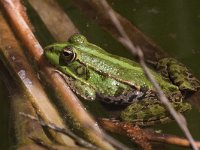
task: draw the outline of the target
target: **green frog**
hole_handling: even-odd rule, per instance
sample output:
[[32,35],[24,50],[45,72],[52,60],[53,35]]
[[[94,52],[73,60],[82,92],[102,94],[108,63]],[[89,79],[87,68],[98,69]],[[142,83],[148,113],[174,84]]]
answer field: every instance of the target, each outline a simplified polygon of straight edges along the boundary
[[[170,115],[158,98],[155,90],[152,84],[146,77],[143,70],[137,62],[121,57],[109,53],[96,45],[89,42],[87,40],[82,34],[73,34],[66,42],[53,44],[46,47],[44,52],[47,59],[52,64],[58,69],[60,74],[64,77],[69,86],[75,93],[88,100],[93,100],[98,99],[105,103],[108,103],[114,105],[127,105],[126,109],[122,111],[120,116],[121,120],[142,125],[146,125],[153,124],[157,122],[163,122],[170,119]],[[174,59],[172,58],[164,58],[156,64],[156,71],[149,69],[170,101],[172,105],[179,113],[191,109],[191,104],[182,101],[187,95],[196,91],[200,86],[199,81],[190,73],[186,67]]]

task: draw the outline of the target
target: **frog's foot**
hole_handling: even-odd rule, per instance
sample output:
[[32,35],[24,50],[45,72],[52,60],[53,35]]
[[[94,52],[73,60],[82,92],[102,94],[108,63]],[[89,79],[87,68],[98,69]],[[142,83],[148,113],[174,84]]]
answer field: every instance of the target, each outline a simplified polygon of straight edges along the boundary
[[157,65],[157,69],[159,70],[161,74],[165,79],[169,80],[174,84],[179,87],[180,90],[185,94],[186,94],[197,91],[200,87],[200,83],[191,73],[183,64],[179,62],[175,59],[171,58],[164,58],[159,61]]
[[[122,111],[121,116],[120,116],[123,121],[134,123],[141,126],[148,126],[160,123],[165,123],[170,121],[171,120],[172,120],[171,116],[167,110],[166,110],[165,106],[158,101],[153,100],[155,99],[150,99],[146,98],[146,99],[139,101],[135,102],[127,107],[126,109]],[[188,103],[179,102],[181,103],[172,102],[174,103],[171,103],[175,110],[181,113],[191,109],[191,105]]]
[[78,80],[74,80],[74,79],[67,76],[60,71],[56,70],[54,71],[58,73],[61,75],[61,76],[72,90],[74,92],[78,95],[79,95],[85,99],[88,100],[95,100],[96,98],[96,93],[94,89],[95,88],[93,88]]

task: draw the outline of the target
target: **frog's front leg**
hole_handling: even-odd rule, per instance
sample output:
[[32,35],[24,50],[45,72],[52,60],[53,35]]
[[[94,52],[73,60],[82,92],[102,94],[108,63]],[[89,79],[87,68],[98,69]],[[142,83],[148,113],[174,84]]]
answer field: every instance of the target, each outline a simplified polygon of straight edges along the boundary
[[76,80],[67,76],[61,72],[57,70],[55,70],[55,72],[59,73],[68,85],[72,90],[73,91],[78,95],[79,95],[85,99],[88,100],[95,100],[96,98],[96,92],[94,88],[89,85],[78,80]]
[[71,81],[70,85],[69,85],[74,92],[79,95],[86,100],[95,100],[96,98],[96,91],[90,86],[78,80],[74,80],[76,81]]
[[162,76],[166,79],[171,81],[174,84],[179,87],[179,88],[182,92],[187,94],[188,93],[197,91],[200,87],[200,83],[191,73],[183,64],[179,62],[175,59],[171,58],[163,58],[165,59],[161,59],[157,64],[157,68],[160,72]]

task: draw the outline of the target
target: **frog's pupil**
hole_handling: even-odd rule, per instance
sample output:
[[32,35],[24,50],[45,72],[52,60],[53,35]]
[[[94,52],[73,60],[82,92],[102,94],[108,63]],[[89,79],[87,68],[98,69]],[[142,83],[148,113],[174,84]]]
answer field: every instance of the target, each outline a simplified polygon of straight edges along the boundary
[[66,57],[71,55],[73,53],[71,51],[67,50],[63,52],[63,55],[66,56]]

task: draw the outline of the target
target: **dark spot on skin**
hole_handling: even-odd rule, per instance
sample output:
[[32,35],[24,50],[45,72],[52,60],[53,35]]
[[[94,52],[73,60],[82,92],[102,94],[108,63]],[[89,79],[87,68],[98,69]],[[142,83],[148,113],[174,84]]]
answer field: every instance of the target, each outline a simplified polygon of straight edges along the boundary
[[177,82],[175,81],[178,86],[179,86],[185,82],[182,80]]
[[86,69],[86,79],[87,81],[90,77],[90,73],[88,69]]
[[146,95],[144,94],[140,97],[138,97],[138,100],[143,100],[144,99]]
[[188,73],[188,78],[191,79],[194,77],[192,74]]
[[144,86],[142,86],[140,90],[142,93],[146,93],[148,91],[148,87]]
[[118,101],[113,102],[116,104],[122,104],[123,102],[123,100],[121,99]]
[[112,103],[112,100],[108,98],[103,98],[104,102],[108,103]]
[[[115,93],[115,97],[119,96],[123,93],[124,89],[123,87],[118,87],[117,91]],[[126,96],[127,93],[123,94]]]
[[49,50],[50,52],[54,52],[54,47],[50,47]]
[[128,102],[132,102],[135,98],[136,100],[137,95],[135,94],[133,94],[133,96],[132,94],[130,98],[129,96]]
[[129,99],[128,101],[129,103],[133,102],[133,99]]
[[158,70],[163,70],[164,69],[165,71],[166,67],[167,66],[160,66],[162,65],[158,66],[157,67]]

